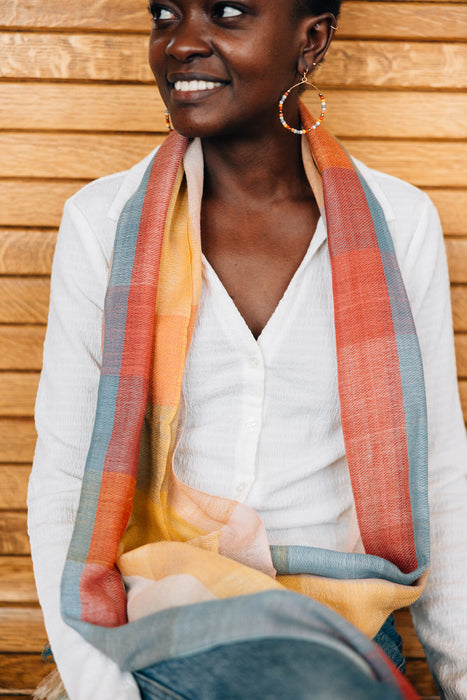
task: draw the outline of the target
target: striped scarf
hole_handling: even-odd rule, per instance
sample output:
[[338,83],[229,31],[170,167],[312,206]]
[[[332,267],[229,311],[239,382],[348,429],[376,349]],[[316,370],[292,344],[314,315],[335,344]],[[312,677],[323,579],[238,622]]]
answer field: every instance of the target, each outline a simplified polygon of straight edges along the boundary
[[[322,126],[308,135],[310,150],[320,174],[317,201],[323,205],[331,260],[341,421],[363,553],[331,551],[307,546],[269,546],[262,521],[252,509],[233,500],[207,495],[179,481],[172,467],[180,420],[182,378],[199,299],[201,284],[201,249],[189,216],[183,157],[188,141],[174,131],[158,150],[134,195],[128,200],[119,219],[105,307],[102,367],[94,428],[85,471],[78,513],[62,581],[62,610],[65,620],[123,667],[134,671],[166,658],[227,642],[264,636],[307,637],[307,622],[319,615],[314,600],[327,604],[371,638],[394,609],[413,603],[422,592],[429,559],[426,410],[422,365],[413,319],[382,208],[342,147]],[[311,127],[314,118],[301,106],[302,123]]]

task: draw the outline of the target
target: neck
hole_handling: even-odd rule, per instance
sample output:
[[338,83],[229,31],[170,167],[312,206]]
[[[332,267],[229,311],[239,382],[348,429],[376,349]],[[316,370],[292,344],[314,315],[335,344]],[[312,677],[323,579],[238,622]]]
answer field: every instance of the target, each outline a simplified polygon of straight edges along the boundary
[[270,134],[262,134],[253,138],[241,137],[203,139],[203,149],[205,168],[205,181],[204,196],[240,202],[253,196],[258,203],[300,196],[310,189],[303,168],[301,153],[301,138],[286,132],[280,125]]

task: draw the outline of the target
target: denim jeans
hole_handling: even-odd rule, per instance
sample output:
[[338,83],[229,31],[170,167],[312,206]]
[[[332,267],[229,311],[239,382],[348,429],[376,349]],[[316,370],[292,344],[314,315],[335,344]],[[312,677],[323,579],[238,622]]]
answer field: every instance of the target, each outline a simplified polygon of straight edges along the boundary
[[369,666],[357,656],[353,657],[339,640],[334,640],[330,645],[291,639],[262,639],[218,646],[207,651],[157,663],[146,669],[134,673],[143,700],[302,700],[314,698],[325,700],[397,700],[402,698],[400,691],[383,682],[376,680]]

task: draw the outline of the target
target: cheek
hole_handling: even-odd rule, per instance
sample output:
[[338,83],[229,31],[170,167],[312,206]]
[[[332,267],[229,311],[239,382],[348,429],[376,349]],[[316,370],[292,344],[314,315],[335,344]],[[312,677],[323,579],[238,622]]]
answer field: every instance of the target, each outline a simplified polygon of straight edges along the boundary
[[149,43],[148,52],[148,61],[152,71],[156,79],[161,78],[164,73],[165,65],[165,49],[161,45],[161,44],[151,38]]

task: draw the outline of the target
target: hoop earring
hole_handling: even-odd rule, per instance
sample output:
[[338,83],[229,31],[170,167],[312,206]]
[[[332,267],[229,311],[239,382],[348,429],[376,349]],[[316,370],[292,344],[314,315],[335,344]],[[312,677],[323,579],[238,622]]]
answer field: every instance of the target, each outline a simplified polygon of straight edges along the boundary
[[[326,104],[324,96],[314,84],[308,82],[308,68],[306,68],[300,81],[287,90],[282,96],[279,102],[279,118],[283,127],[288,130],[297,135],[301,135],[309,133],[319,127],[325,116]],[[318,119],[310,128],[302,129],[296,129],[292,127],[287,123],[283,114],[283,107],[286,100],[292,90],[303,85],[309,86],[318,91],[321,103],[321,113]]]
[[169,110],[167,108],[165,111],[165,120],[166,126],[169,131],[173,131],[173,127],[171,123]]

